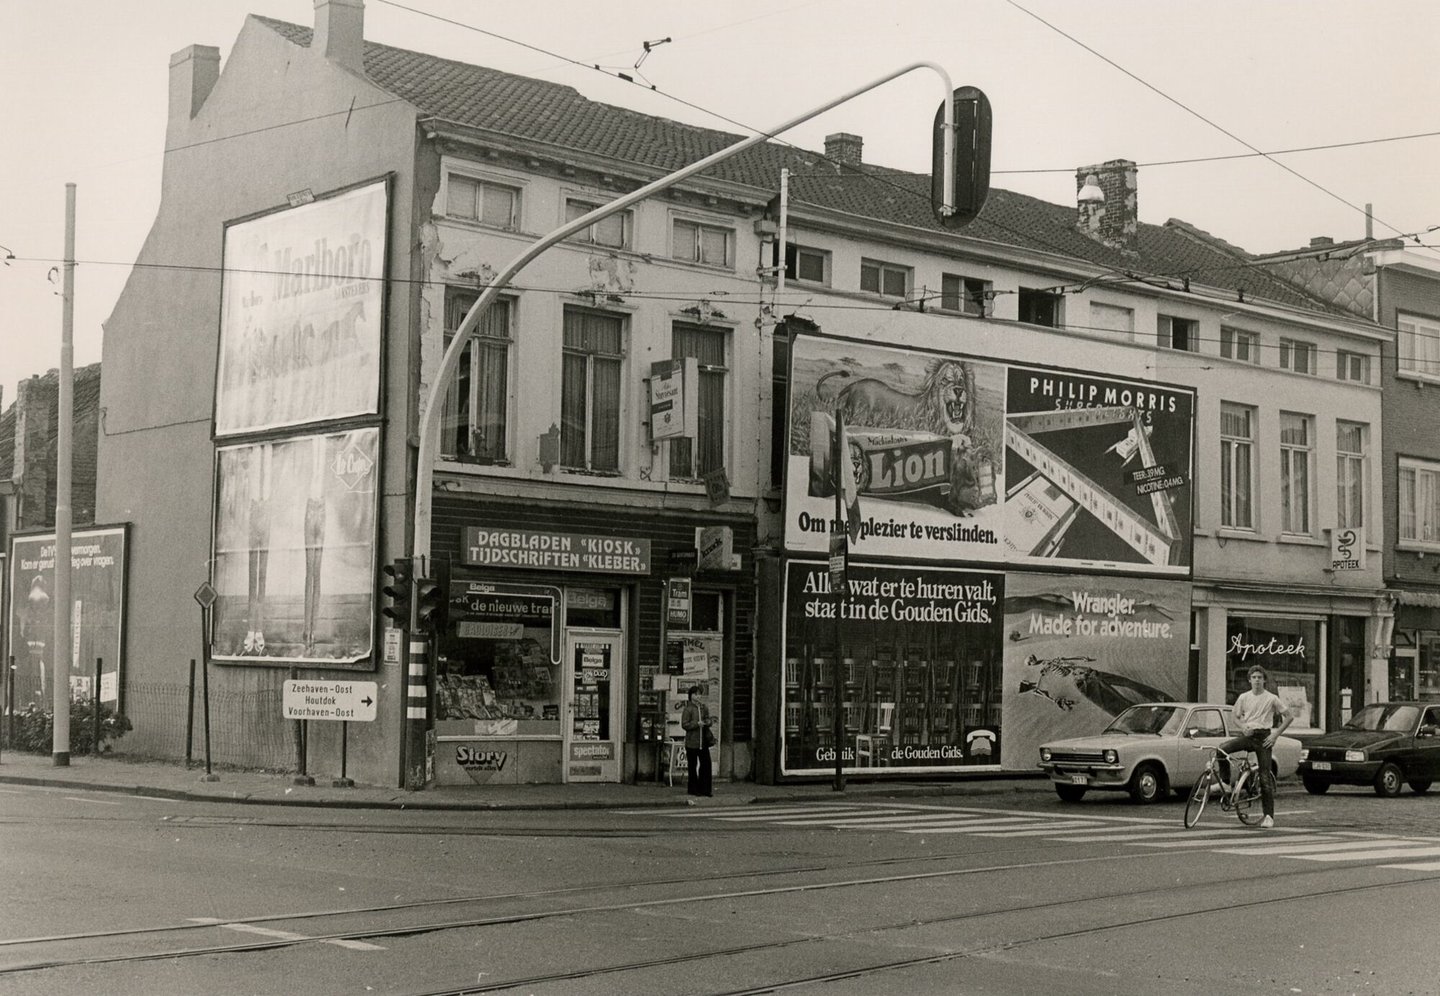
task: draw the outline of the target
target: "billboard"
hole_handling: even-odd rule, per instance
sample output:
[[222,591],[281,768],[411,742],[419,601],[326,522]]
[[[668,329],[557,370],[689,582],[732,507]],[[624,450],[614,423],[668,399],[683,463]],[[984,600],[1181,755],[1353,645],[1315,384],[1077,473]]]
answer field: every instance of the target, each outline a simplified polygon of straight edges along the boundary
[[1009,572],[1005,578],[1003,683],[1005,738],[1000,761],[1007,770],[1034,770],[1040,743],[1059,738],[1097,734],[1120,710],[1139,702],[1184,700],[1188,688],[1191,587],[1188,581],[1148,579],[1141,584],[1127,578]]
[[360,662],[371,656],[373,635],[379,428],[361,429],[220,447],[217,452],[217,500],[212,584],[219,594],[213,612],[212,659],[242,663],[299,663],[326,667]]
[[[71,547],[72,636],[70,686],[77,697],[91,697],[97,657],[101,660],[100,700],[117,704],[121,691],[125,582],[127,563],[127,539],[125,527],[73,528]],[[54,655],[55,533],[14,536],[10,544],[8,652],[14,663],[14,703],[18,710],[31,703],[48,711],[53,701]]]
[[216,391],[216,435],[221,437],[379,412],[383,270],[386,256],[387,184],[383,181],[226,227],[224,239],[222,300]]
[[787,565],[780,742],[782,775],[819,775],[835,770],[837,709],[841,729],[838,750],[845,769],[871,775],[998,768],[1005,730],[1002,726],[1002,609],[1006,578],[1001,572],[931,567],[850,566],[847,596],[836,599],[830,589],[827,563],[794,560]]
[[811,334],[797,334],[792,342],[787,435],[785,546],[794,554],[824,554],[832,525],[836,475],[832,466],[837,411],[845,416],[843,451],[849,455],[859,494],[859,535],[850,548],[856,559],[1027,565],[1188,576],[1190,570],[1194,391],[1172,385]]

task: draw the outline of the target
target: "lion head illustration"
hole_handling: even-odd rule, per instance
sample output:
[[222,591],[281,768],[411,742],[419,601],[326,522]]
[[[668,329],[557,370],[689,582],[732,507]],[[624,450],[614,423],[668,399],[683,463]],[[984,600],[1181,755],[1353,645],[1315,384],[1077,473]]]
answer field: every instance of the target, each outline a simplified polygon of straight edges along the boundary
[[[901,424],[886,427],[923,426],[936,433],[946,435],[968,434],[973,424],[973,375],[964,361],[936,358],[929,363],[919,392],[914,394],[899,390],[878,379],[867,377],[849,382],[839,389],[833,400],[852,415],[859,409],[867,409],[872,416],[892,414]],[[816,393],[823,398],[822,384],[832,377],[851,377],[847,370],[835,370],[821,376],[816,384]]]

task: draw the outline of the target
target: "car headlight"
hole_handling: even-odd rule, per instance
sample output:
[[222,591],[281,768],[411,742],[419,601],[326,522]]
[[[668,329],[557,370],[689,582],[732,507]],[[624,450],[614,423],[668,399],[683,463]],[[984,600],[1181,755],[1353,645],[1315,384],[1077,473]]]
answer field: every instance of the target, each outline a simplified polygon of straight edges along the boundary
[[1110,764],[1118,763],[1118,755],[1116,751],[1112,749],[1108,749],[1103,752],[1102,756],[1105,763]]
[[1309,754],[1308,748],[1302,748],[1299,753],[1299,760],[1304,761],[1308,760]]
[[1040,747],[1040,755],[1042,762],[1049,762],[1051,759],[1051,750],[1047,747]]
[[1348,762],[1362,762],[1366,760],[1366,754],[1364,750],[1347,750],[1345,753],[1345,760]]

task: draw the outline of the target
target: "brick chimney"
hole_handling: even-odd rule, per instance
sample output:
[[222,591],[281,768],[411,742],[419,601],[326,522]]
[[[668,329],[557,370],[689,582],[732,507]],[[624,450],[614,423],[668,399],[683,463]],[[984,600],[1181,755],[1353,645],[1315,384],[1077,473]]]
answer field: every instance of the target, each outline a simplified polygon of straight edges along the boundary
[[1121,159],[1080,168],[1076,172],[1077,195],[1084,190],[1088,178],[1093,176],[1104,196],[1103,201],[1077,198],[1077,228],[1085,235],[1111,248],[1129,252],[1138,252],[1137,166],[1133,161]]
[[825,137],[825,156],[837,165],[858,168],[862,162],[863,137],[847,133],[835,133]]
[[172,54],[169,66],[169,129],[173,131],[176,127],[186,125],[198,113],[218,80],[220,69],[220,53],[217,47],[203,45],[192,45]]
[[327,60],[356,72],[363,73],[363,38],[364,8],[363,0],[315,0],[315,25],[310,49],[324,55]]

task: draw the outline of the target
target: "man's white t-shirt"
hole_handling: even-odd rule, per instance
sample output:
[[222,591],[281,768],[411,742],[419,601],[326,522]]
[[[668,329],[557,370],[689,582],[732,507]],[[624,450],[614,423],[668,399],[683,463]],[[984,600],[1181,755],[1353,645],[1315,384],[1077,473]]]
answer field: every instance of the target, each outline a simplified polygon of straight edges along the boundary
[[1272,729],[1278,720],[1287,715],[1286,708],[1278,696],[1266,689],[1259,692],[1248,691],[1241,693],[1237,698],[1232,708],[1233,715],[1241,731],[1246,732],[1255,729]]

